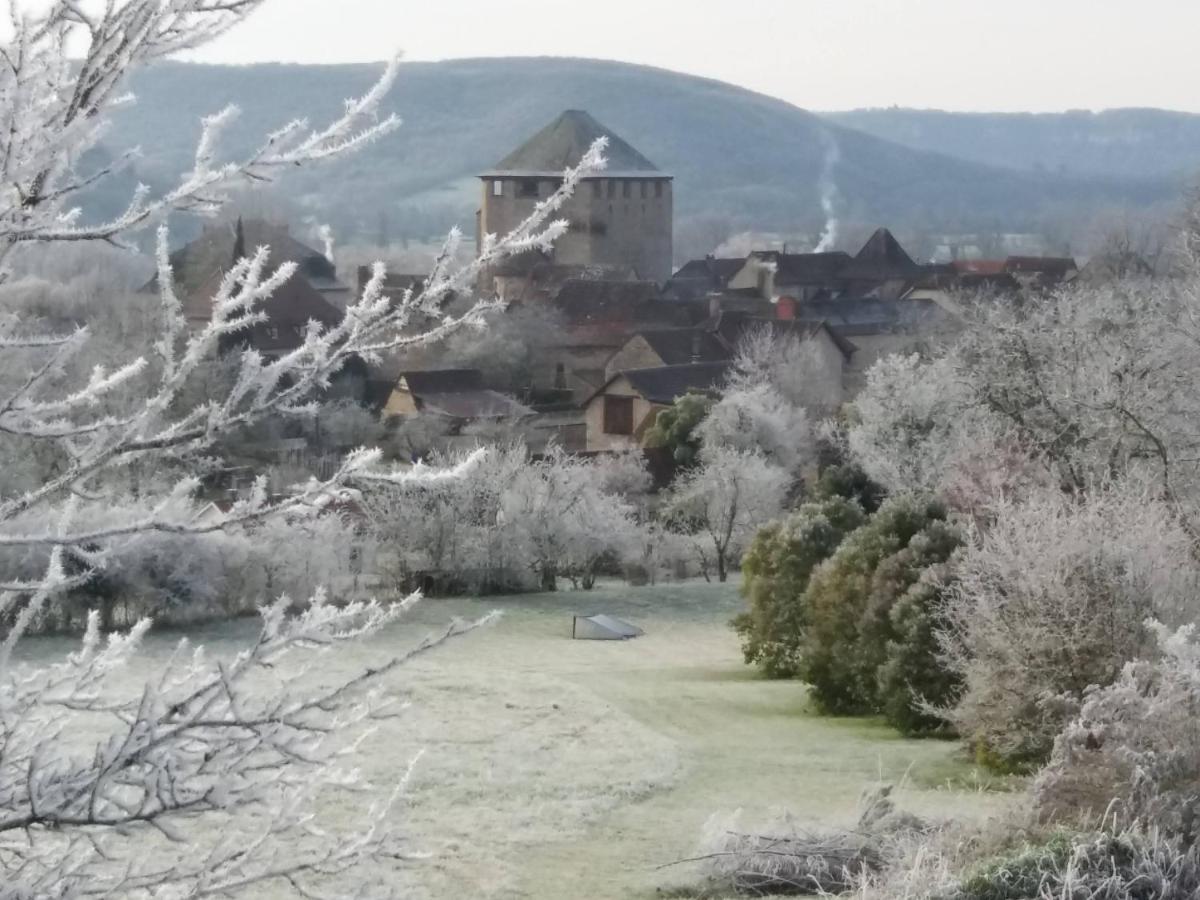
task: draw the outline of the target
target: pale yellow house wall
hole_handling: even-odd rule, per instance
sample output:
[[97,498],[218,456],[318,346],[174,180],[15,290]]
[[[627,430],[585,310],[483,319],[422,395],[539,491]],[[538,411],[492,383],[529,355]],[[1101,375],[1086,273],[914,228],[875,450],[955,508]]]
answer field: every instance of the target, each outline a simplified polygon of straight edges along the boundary
[[[607,387],[605,393],[594,396],[585,407],[584,414],[587,437],[587,448],[588,452],[603,451],[616,451],[638,449],[641,445],[639,438],[651,424],[651,418],[662,408],[650,403],[638,394],[626,378],[620,377]],[[633,412],[633,435],[612,435],[604,433],[604,396],[634,397]]]

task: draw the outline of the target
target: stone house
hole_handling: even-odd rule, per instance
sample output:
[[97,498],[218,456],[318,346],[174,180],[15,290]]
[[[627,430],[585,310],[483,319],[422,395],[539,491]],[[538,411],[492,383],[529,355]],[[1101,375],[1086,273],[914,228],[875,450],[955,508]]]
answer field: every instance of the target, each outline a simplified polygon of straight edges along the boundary
[[532,411],[511,397],[486,388],[481,371],[471,369],[450,369],[446,370],[406,372],[402,374],[393,387],[380,413],[384,420],[421,414],[441,416],[453,423],[464,424],[484,419],[521,419],[531,415]]
[[673,261],[673,179],[624,140],[582,110],[568,110],[491,168],[481,174],[482,197],[477,219],[477,241],[485,234],[505,235],[531,214],[534,208],[560,185],[563,170],[576,166],[595,139],[606,136],[608,166],[600,176],[586,179],[559,213],[569,224],[569,231],[557,241],[549,257],[556,264],[588,266],[601,265],[631,266],[639,278],[663,283],[671,276]]
[[698,327],[691,328],[650,329],[637,332],[607,360],[604,376],[609,380],[621,371],[698,363],[726,362],[733,355],[730,346],[714,331]]
[[646,432],[652,427],[659,412],[669,407],[680,397],[689,393],[705,393],[716,396],[728,373],[728,363],[724,361],[649,368],[618,372],[604,383],[583,405],[586,434],[586,450],[590,452],[630,450],[644,448]]

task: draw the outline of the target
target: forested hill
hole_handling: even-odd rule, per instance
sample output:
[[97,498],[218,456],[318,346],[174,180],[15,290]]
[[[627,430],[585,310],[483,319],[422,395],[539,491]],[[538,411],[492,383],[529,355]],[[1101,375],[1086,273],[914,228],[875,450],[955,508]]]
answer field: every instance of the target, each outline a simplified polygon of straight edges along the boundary
[[1164,177],[1194,178],[1200,171],[1200,115],[1154,109],[1118,109],[1099,112],[1081,111],[1042,114],[1022,113],[958,113],[900,108],[857,110],[825,114],[832,121],[920,150],[936,150],[980,163],[1036,171],[1121,178]]
[[[841,158],[835,170],[842,219],[904,227],[1018,229],[1037,226],[1051,216],[1084,216],[1098,208],[1158,203],[1179,190],[1172,178],[1061,177],[1050,173],[1019,172],[907,147],[826,121],[787,103],[719,82],[635,65],[578,59],[520,58],[406,64],[388,105],[406,120],[402,130],[352,159],[288,177],[287,197],[340,229],[342,238],[387,230],[393,236],[420,237],[455,221],[471,232],[479,190],[472,176],[496,161],[565,108],[585,108],[677,178],[678,222],[721,216],[738,227],[814,229],[820,226],[818,191],[828,129],[836,139]],[[343,99],[362,91],[380,70],[378,66],[263,65],[235,67],[167,63],[140,75],[132,85],[139,102],[119,113],[111,150],[140,145],[144,155],[132,177],[161,185],[188,168],[201,117],[233,101],[245,111],[227,135],[226,148],[243,153],[268,130],[304,114],[316,122],[338,110]],[[126,199],[112,191],[103,199],[110,207]]]

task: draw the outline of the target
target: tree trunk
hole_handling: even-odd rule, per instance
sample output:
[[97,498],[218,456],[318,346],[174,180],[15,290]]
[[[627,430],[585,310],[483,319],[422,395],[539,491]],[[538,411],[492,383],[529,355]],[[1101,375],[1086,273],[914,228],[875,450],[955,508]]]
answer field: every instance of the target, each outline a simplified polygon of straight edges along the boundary
[[728,574],[725,553],[719,550],[716,555],[716,564],[719,583],[726,583]]
[[555,566],[548,565],[542,568],[540,575],[541,585],[541,590],[545,592],[553,592],[557,591],[556,572]]

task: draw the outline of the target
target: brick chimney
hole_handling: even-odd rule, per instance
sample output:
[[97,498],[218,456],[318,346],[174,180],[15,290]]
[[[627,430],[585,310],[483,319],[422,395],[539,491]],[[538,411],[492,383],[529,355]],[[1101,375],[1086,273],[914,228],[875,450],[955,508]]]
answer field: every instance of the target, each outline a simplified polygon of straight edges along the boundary
[[791,321],[796,318],[797,308],[797,300],[789,296],[781,296],[776,299],[775,305],[776,309],[776,319],[783,321]]

